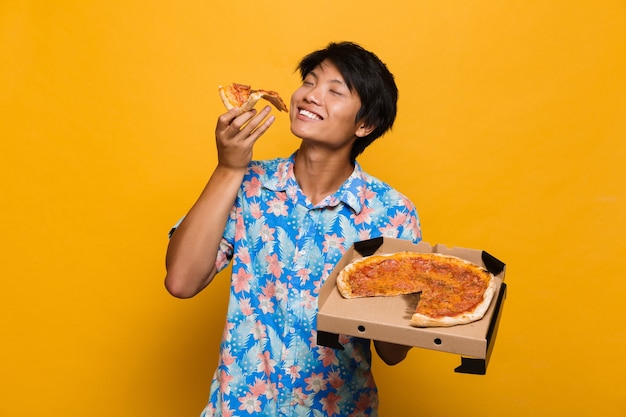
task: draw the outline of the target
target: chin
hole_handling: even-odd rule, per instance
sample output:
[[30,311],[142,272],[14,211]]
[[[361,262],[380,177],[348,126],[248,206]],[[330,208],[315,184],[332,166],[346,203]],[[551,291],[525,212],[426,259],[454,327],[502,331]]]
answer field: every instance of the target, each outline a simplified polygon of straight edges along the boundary
[[296,124],[295,125],[292,121],[290,128],[292,134],[300,139],[305,139],[309,137],[309,135],[303,129],[299,129],[296,122]]

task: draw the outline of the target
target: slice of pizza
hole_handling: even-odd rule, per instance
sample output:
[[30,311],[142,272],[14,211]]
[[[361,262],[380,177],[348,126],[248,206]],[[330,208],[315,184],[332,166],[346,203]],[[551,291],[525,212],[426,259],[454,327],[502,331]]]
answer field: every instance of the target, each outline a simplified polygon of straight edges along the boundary
[[248,85],[234,83],[227,86],[219,86],[219,90],[220,96],[225,106],[229,110],[235,108],[239,108],[242,113],[252,109],[260,99],[268,100],[271,104],[275,106],[278,110],[288,112],[288,108],[278,93],[270,90],[254,90]]
[[409,324],[418,327],[444,327],[468,323],[481,319],[485,314],[495,294],[496,285],[495,276],[485,269],[466,260],[453,256],[431,253],[400,252],[391,254],[375,255],[359,259],[348,265],[339,272],[336,282],[340,294],[345,298],[392,296],[420,293],[419,301]]

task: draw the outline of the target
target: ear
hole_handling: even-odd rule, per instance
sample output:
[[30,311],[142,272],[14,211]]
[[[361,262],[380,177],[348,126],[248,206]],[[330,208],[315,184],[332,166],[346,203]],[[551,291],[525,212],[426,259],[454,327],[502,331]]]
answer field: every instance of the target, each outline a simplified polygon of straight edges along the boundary
[[368,125],[364,122],[359,122],[357,125],[358,127],[355,133],[356,136],[361,138],[366,136],[370,134],[375,128],[376,127],[372,125]]

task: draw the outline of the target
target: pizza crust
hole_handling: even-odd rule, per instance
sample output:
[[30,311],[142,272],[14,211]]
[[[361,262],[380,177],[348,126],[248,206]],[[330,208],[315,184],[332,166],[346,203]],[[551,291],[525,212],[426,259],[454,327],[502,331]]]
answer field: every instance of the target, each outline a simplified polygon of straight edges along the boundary
[[413,313],[410,324],[415,327],[448,327],[457,325],[466,324],[479,320],[484,317],[490,305],[496,290],[496,284],[495,279],[491,279],[485,292],[481,303],[477,305],[473,311],[464,313],[456,316],[447,316],[434,318],[421,314],[417,313]]

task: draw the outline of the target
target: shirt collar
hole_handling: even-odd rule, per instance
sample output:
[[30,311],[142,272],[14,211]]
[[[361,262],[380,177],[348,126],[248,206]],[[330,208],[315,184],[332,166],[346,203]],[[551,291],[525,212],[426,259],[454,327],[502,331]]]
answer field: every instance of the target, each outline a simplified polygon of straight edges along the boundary
[[[355,160],[355,168],[350,176],[335,193],[329,196],[315,207],[321,207],[328,206],[333,207],[342,202],[350,207],[357,215],[361,212],[364,202],[366,181],[365,174],[362,170],[361,166]],[[265,188],[278,192],[286,192],[288,196],[294,199],[305,198],[296,180],[294,173],[295,153],[287,159],[281,160],[276,167],[275,172],[267,172],[268,175],[263,183]]]

